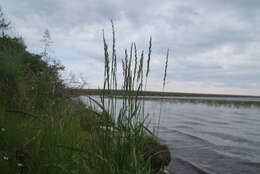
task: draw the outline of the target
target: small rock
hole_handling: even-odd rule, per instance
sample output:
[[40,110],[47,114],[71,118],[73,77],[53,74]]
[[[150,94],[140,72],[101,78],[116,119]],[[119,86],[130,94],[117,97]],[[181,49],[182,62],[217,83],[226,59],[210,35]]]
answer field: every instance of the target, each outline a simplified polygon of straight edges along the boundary
[[150,141],[150,142],[145,143],[144,147],[144,151],[146,155],[145,156],[146,160],[150,160],[151,162],[151,166],[152,174],[157,174],[160,170],[162,168],[168,165],[170,165],[169,164],[171,160],[171,155],[170,151],[167,146],[168,145],[164,145],[157,143],[159,142],[154,141]]

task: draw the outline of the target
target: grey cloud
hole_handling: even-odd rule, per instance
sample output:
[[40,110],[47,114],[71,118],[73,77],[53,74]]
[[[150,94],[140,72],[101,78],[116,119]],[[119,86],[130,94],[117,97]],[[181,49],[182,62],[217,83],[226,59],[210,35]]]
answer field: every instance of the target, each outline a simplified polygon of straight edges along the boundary
[[[169,0],[153,1],[149,0],[139,1],[135,0],[131,1],[105,0],[88,0],[84,1],[78,0],[48,0],[42,1],[28,0],[24,1],[18,0],[9,0],[4,2],[0,2],[19,32],[25,37],[29,47],[36,49],[40,47],[39,41],[43,30],[48,27],[53,35],[57,57],[67,57],[63,59],[69,69],[77,71],[81,70],[92,75],[96,68],[89,66],[87,71],[82,64],[89,64],[102,67],[103,55],[101,30],[105,28],[107,39],[111,47],[111,28],[109,20],[113,18],[116,25],[117,34],[118,52],[118,58],[123,57],[123,48],[128,47],[132,41],[136,41],[139,49],[143,49],[147,50],[149,37],[150,33],[153,37],[153,59],[151,63],[151,83],[162,78],[164,60],[166,49],[169,47],[171,51],[169,65],[168,81],[171,83],[178,82],[185,84],[189,82],[219,84],[241,88],[260,88],[259,72],[260,66],[260,51],[258,51],[260,46],[260,0],[200,0],[188,0],[184,1],[180,0],[173,1]],[[101,79],[100,74],[96,77],[90,80],[94,83],[97,78]],[[69,61],[69,56],[74,60],[73,65]]]

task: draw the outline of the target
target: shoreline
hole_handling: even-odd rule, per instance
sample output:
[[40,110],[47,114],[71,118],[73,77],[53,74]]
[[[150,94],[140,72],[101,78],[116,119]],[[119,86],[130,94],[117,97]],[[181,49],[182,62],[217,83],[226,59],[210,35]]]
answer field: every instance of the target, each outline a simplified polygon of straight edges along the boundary
[[242,95],[222,94],[214,94],[198,93],[194,93],[174,92],[169,92],[149,91],[133,91],[117,90],[109,89],[111,90],[95,89],[78,89],[68,88],[67,91],[69,94],[78,95],[105,95],[122,96],[129,95],[129,93],[134,96],[137,94],[139,96],[159,97],[217,97],[224,98],[222,97],[239,98],[256,98],[260,100],[260,96],[248,95]]

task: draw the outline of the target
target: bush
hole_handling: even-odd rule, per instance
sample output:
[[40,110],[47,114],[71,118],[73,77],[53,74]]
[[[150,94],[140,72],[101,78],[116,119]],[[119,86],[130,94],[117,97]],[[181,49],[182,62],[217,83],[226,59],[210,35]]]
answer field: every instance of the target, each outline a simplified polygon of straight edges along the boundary
[[49,64],[42,60],[42,56],[30,53],[26,49],[23,43],[21,38],[14,38],[5,35],[0,38],[0,72],[1,76],[0,81],[0,100],[2,104],[11,105],[12,108],[21,106],[25,102],[37,105],[43,107],[44,103],[48,103],[47,101],[53,100],[57,97],[62,97],[63,93],[62,91],[65,87],[62,81],[59,76],[59,72],[65,68],[56,62]]

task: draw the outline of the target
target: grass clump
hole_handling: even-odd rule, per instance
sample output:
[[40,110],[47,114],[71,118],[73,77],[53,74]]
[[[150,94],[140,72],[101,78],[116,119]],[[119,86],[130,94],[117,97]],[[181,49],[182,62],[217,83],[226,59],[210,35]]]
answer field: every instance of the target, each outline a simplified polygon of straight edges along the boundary
[[[149,120],[148,115],[145,115],[144,108],[144,101],[138,98],[139,94],[145,90],[149,74],[151,55],[152,39],[150,38],[148,54],[146,62],[147,68],[144,68],[145,55],[143,49],[138,56],[138,51],[135,43],[132,43],[129,51],[125,48],[125,55],[122,61],[122,72],[123,78],[122,87],[118,89],[117,74],[117,62],[115,32],[112,20],[112,53],[110,54],[104,32],[103,31],[104,54],[104,82],[102,91],[100,97],[101,104],[92,98],[90,98],[98,107],[102,114],[100,117],[103,123],[109,123],[102,126],[102,131],[99,131],[98,141],[92,141],[99,152],[101,158],[97,158],[99,166],[102,163],[103,172],[108,173],[157,173],[164,165],[169,163],[170,157],[169,153],[167,154],[169,158],[165,159],[165,163],[161,163],[154,167],[153,158],[155,153],[163,155],[162,154],[159,149],[169,152],[168,148],[160,145],[148,127]],[[122,98],[119,99],[113,95],[113,91],[117,91],[119,89],[124,91]],[[150,143],[152,138],[154,143]],[[164,79],[166,79],[166,75],[165,73]]]

